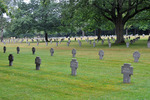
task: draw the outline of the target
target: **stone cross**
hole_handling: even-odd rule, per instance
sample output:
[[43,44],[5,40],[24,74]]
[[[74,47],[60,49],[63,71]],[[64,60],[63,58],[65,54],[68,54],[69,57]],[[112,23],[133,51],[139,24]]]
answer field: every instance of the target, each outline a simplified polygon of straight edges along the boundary
[[54,49],[52,47],[50,50],[51,55],[52,57],[54,53]]
[[130,44],[133,44],[133,40],[130,40]]
[[39,70],[40,68],[41,61],[40,57],[37,57],[35,58],[36,70]]
[[96,43],[94,41],[93,43],[93,47],[95,47]]
[[9,66],[12,66],[13,64],[14,58],[12,54],[11,53],[8,57],[9,62]]
[[69,46],[69,42],[67,42],[67,46]]
[[20,48],[19,47],[15,48],[17,49],[17,54],[19,54],[20,50]]
[[80,40],[79,43],[80,48],[82,44]]
[[90,45],[92,41],[90,39]]
[[58,46],[58,42],[56,42],[56,46]]
[[6,46],[4,46],[3,48],[4,54],[6,51]]
[[129,64],[125,63],[123,67],[122,65],[121,72],[123,75],[123,83],[130,83],[130,78],[132,74],[133,76],[133,67],[131,67],[131,64]]
[[75,57],[76,54],[76,50],[74,48],[72,51],[72,57]]
[[45,42],[46,46],[48,46],[48,42]]
[[34,56],[35,53],[35,49],[36,51],[35,47],[32,47],[32,53]]
[[76,76],[77,72],[76,71],[78,67],[78,63],[76,59],[72,59],[72,61],[70,63],[71,71],[71,75]]
[[102,51],[101,49],[99,52],[99,59],[103,59],[104,53],[103,49]]
[[137,51],[136,50],[133,54],[134,60],[134,62],[138,62],[138,61],[140,57],[140,53]]
[[111,48],[111,42],[109,42],[109,48]]
[[30,42],[28,42],[28,46],[30,46]]
[[147,47],[150,48],[150,40],[147,44]]
[[50,44],[52,44],[52,40],[51,39]]
[[104,40],[102,40],[102,46],[104,44]]
[[39,42],[37,42],[37,47],[39,44]]
[[129,47],[129,42],[126,42],[126,45],[128,49]]

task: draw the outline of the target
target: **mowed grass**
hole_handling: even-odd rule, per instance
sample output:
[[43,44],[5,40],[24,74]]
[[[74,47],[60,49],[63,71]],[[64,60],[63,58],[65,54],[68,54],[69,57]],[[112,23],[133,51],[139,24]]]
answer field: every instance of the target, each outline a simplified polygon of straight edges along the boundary
[[[41,43],[37,47],[35,43],[31,43],[30,47],[25,43],[16,43],[6,44],[7,51],[3,54],[3,43],[0,44],[0,100],[68,100],[104,100],[150,100],[150,48],[147,48],[147,38],[142,38],[134,44],[127,48],[126,49],[126,45],[118,45],[112,44],[112,48],[108,48],[108,43],[106,40],[103,46],[100,40],[98,44],[97,42],[95,48],[90,44],[82,40],[82,45],[80,48],[77,41],[72,41],[68,48],[66,41],[63,42],[56,47],[56,43],[54,42],[45,47],[45,43]],[[133,76],[131,76],[131,84],[123,84],[123,76],[121,73],[121,67],[125,63],[131,63],[134,69],[133,72]],[[72,60],[72,56],[71,52],[74,47],[77,51],[76,58],[79,64],[77,71],[77,76],[71,76],[70,60]],[[35,70],[35,59],[37,55],[42,59],[42,63],[39,71]],[[133,57],[133,52],[138,51],[141,53],[141,56],[138,63],[135,63]],[[8,66],[8,55],[13,53],[14,59],[13,66]],[[99,61],[99,57],[98,53],[100,49],[104,50],[104,59]],[[54,56],[50,56],[50,48],[54,47]],[[31,48],[34,46],[36,49],[35,55],[32,55]],[[16,49],[18,45],[20,48],[20,54],[17,54]]]

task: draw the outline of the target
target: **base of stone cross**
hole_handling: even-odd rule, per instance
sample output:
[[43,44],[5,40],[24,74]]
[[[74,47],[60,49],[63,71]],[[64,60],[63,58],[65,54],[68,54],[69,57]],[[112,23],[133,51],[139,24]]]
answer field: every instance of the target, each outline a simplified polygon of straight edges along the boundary
[[36,70],[40,70],[40,65],[38,64],[36,64]]
[[13,65],[13,61],[9,61],[9,66],[12,66]]
[[130,83],[131,77],[131,75],[125,74],[123,76],[123,83]]
[[76,73],[76,69],[72,68],[71,70],[71,74],[72,76],[76,76],[77,72]]

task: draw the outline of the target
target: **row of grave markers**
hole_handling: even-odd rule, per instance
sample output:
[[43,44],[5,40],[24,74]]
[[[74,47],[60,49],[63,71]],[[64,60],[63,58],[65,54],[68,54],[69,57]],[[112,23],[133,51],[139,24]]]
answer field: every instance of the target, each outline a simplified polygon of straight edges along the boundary
[[[131,67],[131,64],[129,64],[125,63],[124,66],[121,67],[121,72],[123,75],[123,83],[130,83],[131,74],[132,76],[133,74],[133,67]],[[72,59],[72,61],[70,63],[71,71],[71,75],[76,76],[77,75],[78,61],[76,59]],[[35,58],[36,70],[40,70],[41,60],[41,58],[39,57],[37,57]],[[9,62],[9,66],[12,66],[13,64],[14,58],[12,54],[11,53],[8,57]]]
[[[134,60],[134,62],[138,62],[138,61],[140,57],[140,53],[137,51],[136,50],[133,54]],[[104,53],[103,49],[102,51],[101,49],[98,54],[99,55],[99,59],[103,59]],[[76,53],[76,49],[72,49],[72,57],[75,57]],[[54,53],[54,49],[52,47],[50,50],[51,55],[52,57]],[[32,54],[35,54],[35,50],[36,51],[35,47],[32,47]],[[20,50],[20,48],[19,47],[15,48],[17,49],[17,54],[19,54]],[[6,53],[6,47],[4,45],[3,50],[4,48],[4,53]]]

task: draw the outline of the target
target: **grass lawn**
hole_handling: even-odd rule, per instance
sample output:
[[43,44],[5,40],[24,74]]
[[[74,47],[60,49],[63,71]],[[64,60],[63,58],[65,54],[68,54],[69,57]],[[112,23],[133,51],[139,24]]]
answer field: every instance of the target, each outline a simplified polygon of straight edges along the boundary
[[[83,46],[79,47],[78,42],[72,41],[68,48],[66,41],[63,42],[56,47],[56,43],[54,42],[45,47],[45,43],[40,43],[38,47],[35,43],[31,43],[29,47],[26,43],[16,43],[6,44],[6,53],[3,53],[3,48],[4,44],[0,43],[0,100],[68,100],[104,100],[150,100],[150,48],[147,48],[147,38],[140,37],[141,39],[126,49],[126,45],[118,45],[112,44],[112,48],[108,48],[108,43],[106,40],[103,46],[100,40],[98,44],[97,43],[95,48],[84,40],[82,40],[82,45]],[[131,66],[133,66],[133,74],[131,77],[131,84],[123,84],[123,76],[121,73],[121,67],[125,63],[131,63]],[[72,56],[71,52],[74,47],[77,51],[76,58],[79,64],[77,71],[77,76],[71,76],[70,60],[72,60]],[[39,71],[35,70],[35,59],[37,55],[42,59],[42,63]],[[138,63],[135,63],[133,57],[133,52],[138,51],[141,53],[141,56]],[[8,56],[9,54],[13,54],[14,58],[13,66],[9,67]],[[104,50],[104,56],[103,60],[99,60],[99,56],[98,53],[100,49]],[[50,56],[50,48],[53,47],[55,51],[54,56]],[[36,49],[35,55],[32,55],[31,48],[34,46]],[[20,48],[20,54],[17,54],[16,49],[18,45]]]

